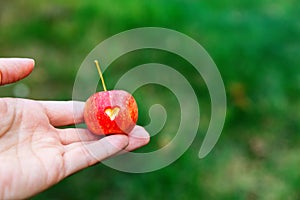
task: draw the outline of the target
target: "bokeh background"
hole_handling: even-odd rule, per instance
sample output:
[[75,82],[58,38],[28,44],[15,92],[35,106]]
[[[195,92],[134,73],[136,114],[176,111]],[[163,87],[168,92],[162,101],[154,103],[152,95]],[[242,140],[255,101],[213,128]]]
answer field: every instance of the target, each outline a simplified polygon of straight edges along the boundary
[[[32,0],[0,0],[0,57],[31,57],[36,59],[36,67],[30,77],[16,84],[0,87],[0,96],[23,97],[35,99],[56,100],[70,100],[77,71],[84,58],[98,43],[115,34],[133,28],[149,26],[165,27],[179,31],[195,39],[205,48],[217,64],[225,84],[228,101],[228,109],[225,127],[219,141],[213,151],[205,158],[200,160],[197,155],[209,122],[210,114],[210,101],[206,86],[202,79],[187,62],[177,56],[163,51],[151,50],[136,51],[121,57],[113,63],[104,74],[108,87],[112,87],[121,75],[138,64],[157,62],[172,66],[187,77],[197,94],[201,110],[201,120],[198,134],[193,144],[185,154],[171,165],[158,171],[142,174],[131,174],[120,172],[100,164],[94,166],[75,174],[32,199],[40,199],[300,199],[300,122],[300,61],[300,2],[295,0],[251,0],[237,1],[155,0],[151,1],[129,0],[125,1],[59,0],[48,1]],[[159,103],[165,106],[168,113],[168,119],[166,125],[159,134],[152,138],[150,144],[138,151],[150,151],[160,148],[169,142],[175,134],[179,118],[177,100],[167,88],[154,85],[147,85],[138,90],[134,95],[137,99],[140,111],[139,125],[149,124],[148,109],[154,103]]]

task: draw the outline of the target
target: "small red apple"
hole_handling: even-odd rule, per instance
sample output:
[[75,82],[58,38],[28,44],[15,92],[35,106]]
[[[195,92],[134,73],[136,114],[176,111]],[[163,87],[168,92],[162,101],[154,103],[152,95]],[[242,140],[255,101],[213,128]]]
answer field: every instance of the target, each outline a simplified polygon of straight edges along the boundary
[[98,92],[89,97],[85,104],[84,113],[84,119],[88,129],[93,133],[98,135],[121,134],[129,134],[134,127],[137,121],[138,117],[138,109],[137,104],[133,96],[129,93],[125,91],[121,90],[116,90],[106,91],[105,85],[99,65],[97,61],[95,61],[105,91]]
[[125,91],[121,90],[114,90],[110,91],[99,92],[94,94],[86,101],[84,112],[84,116],[85,122],[89,130],[93,133],[99,135],[106,134],[128,134],[134,127],[137,121],[138,115],[138,110],[136,102],[132,95]]

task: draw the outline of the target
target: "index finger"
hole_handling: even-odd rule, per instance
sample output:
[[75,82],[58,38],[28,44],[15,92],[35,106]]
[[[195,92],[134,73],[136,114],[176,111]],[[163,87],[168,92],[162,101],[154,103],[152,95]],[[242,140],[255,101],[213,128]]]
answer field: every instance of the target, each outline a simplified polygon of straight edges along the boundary
[[84,102],[74,101],[39,101],[39,102],[44,108],[49,120],[52,125],[57,127],[61,126],[65,126],[75,124],[81,123],[84,121],[83,116],[83,112],[85,103]]

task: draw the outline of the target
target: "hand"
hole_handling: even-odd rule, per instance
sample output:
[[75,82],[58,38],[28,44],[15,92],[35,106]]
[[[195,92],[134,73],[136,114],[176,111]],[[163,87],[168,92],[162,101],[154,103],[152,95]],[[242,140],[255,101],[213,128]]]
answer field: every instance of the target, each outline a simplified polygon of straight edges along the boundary
[[[70,101],[66,102],[44,101],[36,101],[23,99],[5,98],[1,98],[0,104],[0,199],[13,199],[26,198],[44,190],[71,174],[101,161],[116,154],[122,150],[131,151],[144,145],[149,142],[149,135],[142,127],[136,126],[128,136],[122,135],[115,135],[104,137],[95,136],[85,129],[75,128],[58,129],[57,127],[80,123],[83,121],[83,111],[84,103]],[[32,60],[13,60],[0,59],[0,83],[5,84],[18,80],[28,75],[33,70],[33,64]],[[7,69],[12,66],[15,66],[15,70]]]

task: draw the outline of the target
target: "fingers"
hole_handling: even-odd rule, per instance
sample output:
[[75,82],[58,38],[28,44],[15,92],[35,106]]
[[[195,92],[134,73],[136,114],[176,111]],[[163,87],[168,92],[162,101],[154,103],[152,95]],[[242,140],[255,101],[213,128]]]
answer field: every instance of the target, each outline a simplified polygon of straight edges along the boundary
[[72,101],[39,101],[39,102],[45,109],[50,122],[53,126],[64,126],[73,124],[77,124],[83,122],[83,112],[85,103],[84,102]]
[[136,126],[133,130],[128,136],[124,135],[114,135],[103,137],[102,139],[98,139],[101,137],[91,134],[88,130],[82,129],[65,129],[60,131],[60,137],[63,144],[67,144],[65,145],[66,150],[64,154],[65,177],[87,167],[93,165],[119,153],[124,153],[136,149],[145,145],[149,142],[150,137],[147,131],[142,127]]
[[63,156],[64,156],[65,176],[69,176],[69,175],[82,169],[95,164],[109,157],[114,155],[123,149],[128,145],[128,137],[124,135],[112,135],[103,138],[97,141],[91,142],[85,142],[87,143],[82,142],[74,143],[66,146],[66,151]]
[[122,152],[122,153],[132,151],[143,146],[144,146],[149,143],[150,139],[149,133],[142,127],[140,126],[135,126],[135,127],[128,136],[129,137],[129,141],[128,145]]
[[66,129],[60,129],[58,132],[58,137],[59,137],[62,144],[65,145],[66,145],[78,142],[95,141],[100,139],[104,137],[102,136],[98,136],[93,134],[86,129],[76,128],[68,128]]
[[[58,133],[58,137],[59,137],[62,144],[66,145],[78,142],[94,141],[99,140],[105,136],[98,136],[92,133],[86,129],[74,128],[69,128],[67,129],[59,129]],[[132,151],[143,146],[144,146],[149,143],[150,138],[149,134],[144,128],[140,126],[136,126],[131,133],[127,136],[128,138],[128,143],[127,147],[123,150],[123,153],[127,152]]]
[[21,58],[0,58],[0,85],[3,85],[15,82],[26,77],[27,76],[31,73],[34,67],[34,61],[33,59]]

